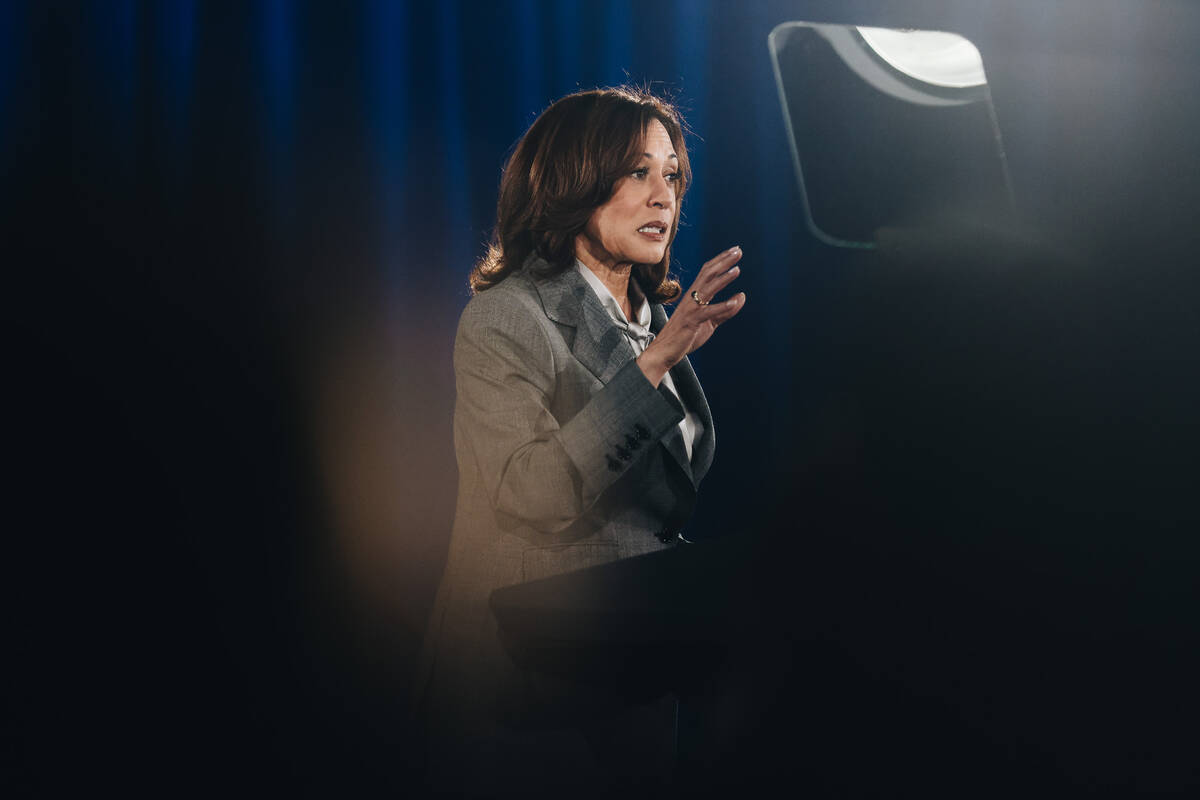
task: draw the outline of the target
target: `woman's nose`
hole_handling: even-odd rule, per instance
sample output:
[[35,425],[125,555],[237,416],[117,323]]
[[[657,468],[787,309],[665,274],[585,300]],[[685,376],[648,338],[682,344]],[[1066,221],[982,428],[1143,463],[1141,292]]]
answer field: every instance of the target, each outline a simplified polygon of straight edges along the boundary
[[675,198],[673,189],[665,177],[660,175],[653,179],[650,197],[650,205],[654,207],[663,208],[670,208],[673,204]]

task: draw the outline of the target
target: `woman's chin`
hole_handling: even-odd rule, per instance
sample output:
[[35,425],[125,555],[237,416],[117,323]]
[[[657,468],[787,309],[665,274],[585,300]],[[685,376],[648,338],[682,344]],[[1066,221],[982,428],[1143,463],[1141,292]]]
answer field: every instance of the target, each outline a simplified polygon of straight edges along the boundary
[[632,259],[635,263],[646,264],[658,264],[663,258],[666,250],[665,245],[657,245],[653,246],[636,248],[636,252],[631,253]]

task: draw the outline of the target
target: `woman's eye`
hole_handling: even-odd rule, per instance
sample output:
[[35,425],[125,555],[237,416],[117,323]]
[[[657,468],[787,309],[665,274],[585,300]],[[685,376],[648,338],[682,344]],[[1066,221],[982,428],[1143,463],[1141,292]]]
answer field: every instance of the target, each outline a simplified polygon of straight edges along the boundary
[[668,182],[676,182],[680,180],[680,174],[677,172],[672,172],[664,176]]
[[648,168],[640,168],[633,171],[632,176],[639,178],[645,178],[648,174]]

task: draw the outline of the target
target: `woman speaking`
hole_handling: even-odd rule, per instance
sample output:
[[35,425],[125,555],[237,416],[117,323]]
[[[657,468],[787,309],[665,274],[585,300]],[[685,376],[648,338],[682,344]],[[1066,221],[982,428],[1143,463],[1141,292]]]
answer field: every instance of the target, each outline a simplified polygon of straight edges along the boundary
[[[715,437],[708,404],[687,356],[744,307],[745,295],[715,299],[738,276],[741,250],[735,246],[707,262],[686,294],[667,272],[690,171],[680,118],[672,105],[642,90],[620,88],[579,92],[562,98],[541,114],[517,145],[502,174],[494,244],[470,274],[473,296],[461,316],[454,351],[457,397],[453,426],[460,481],[453,532],[418,671],[418,701],[428,745],[429,780],[436,786],[487,794],[500,789],[575,783],[583,786],[612,775],[652,773],[661,767],[671,724],[662,703],[595,713],[573,712],[571,703],[553,702],[558,714],[541,711],[530,679],[514,666],[501,645],[487,599],[493,589],[670,547],[679,540],[713,456]],[[662,303],[679,299],[669,320]]]

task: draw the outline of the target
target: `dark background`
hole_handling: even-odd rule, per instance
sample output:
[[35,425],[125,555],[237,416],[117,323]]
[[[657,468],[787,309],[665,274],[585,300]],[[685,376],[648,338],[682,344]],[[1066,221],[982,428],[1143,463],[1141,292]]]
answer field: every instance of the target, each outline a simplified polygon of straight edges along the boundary
[[[445,553],[454,496],[451,344],[470,266],[489,234],[500,167],[511,146],[545,104],[576,88],[644,81],[676,97],[691,126],[694,179],[674,257],[685,283],[707,257],[736,242],[743,247],[747,309],[695,357],[721,438],[691,535],[759,537],[770,556],[745,588],[780,575],[822,590],[819,621],[784,592],[759,608],[764,643],[729,680],[728,707],[709,743],[721,757],[712,785],[759,777],[811,788],[1038,785],[1176,789],[1195,785],[1195,507],[1197,378],[1193,217],[1200,189],[1197,11],[1188,2],[734,2],[278,3],[7,3],[0,12],[0,173],[3,177],[11,515],[8,554],[10,782],[24,789],[117,782],[135,790],[403,790],[412,779],[406,684]],[[1003,231],[980,221],[880,232],[881,250],[858,254],[817,244],[805,227],[765,38],[775,25],[793,19],[959,30],[982,49],[1022,224]],[[882,132],[865,129],[846,146],[866,146]]]

